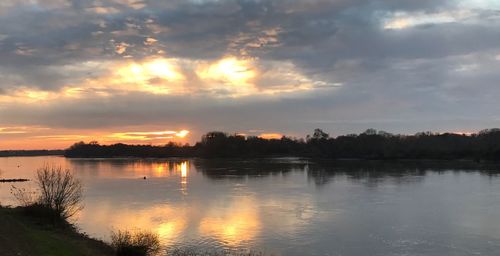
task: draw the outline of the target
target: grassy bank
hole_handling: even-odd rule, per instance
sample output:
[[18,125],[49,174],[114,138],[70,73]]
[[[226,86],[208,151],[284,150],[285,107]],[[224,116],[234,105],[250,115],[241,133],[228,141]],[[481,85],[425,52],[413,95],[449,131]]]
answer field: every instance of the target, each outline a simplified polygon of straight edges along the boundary
[[36,219],[25,214],[23,208],[4,208],[0,207],[0,255],[5,256],[32,256],[42,256],[46,255],[54,256],[79,255],[84,256],[89,255],[114,255],[111,247],[104,243],[87,237],[79,233],[69,225],[60,225],[56,227],[52,225],[45,224]]

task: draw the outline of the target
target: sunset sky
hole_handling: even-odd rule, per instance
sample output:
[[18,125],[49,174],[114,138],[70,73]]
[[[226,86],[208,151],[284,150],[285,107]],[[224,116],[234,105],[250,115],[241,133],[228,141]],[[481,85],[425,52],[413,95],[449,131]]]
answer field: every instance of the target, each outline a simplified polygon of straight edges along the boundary
[[0,0],[0,149],[63,149],[75,142],[96,140],[102,143],[164,144],[170,141],[194,143],[203,133],[214,130],[276,138],[282,134],[303,137],[314,128],[321,128],[333,135],[362,132],[368,127],[395,133],[413,133],[426,130],[465,132],[500,126],[500,1],[495,0],[159,0]]

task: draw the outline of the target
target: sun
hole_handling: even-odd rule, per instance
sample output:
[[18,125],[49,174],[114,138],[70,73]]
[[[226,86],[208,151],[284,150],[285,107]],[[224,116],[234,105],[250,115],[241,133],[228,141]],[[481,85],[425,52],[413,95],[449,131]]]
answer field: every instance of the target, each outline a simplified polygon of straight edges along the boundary
[[189,133],[189,131],[187,130],[182,130],[178,132],[175,134],[175,135],[180,138],[185,138]]

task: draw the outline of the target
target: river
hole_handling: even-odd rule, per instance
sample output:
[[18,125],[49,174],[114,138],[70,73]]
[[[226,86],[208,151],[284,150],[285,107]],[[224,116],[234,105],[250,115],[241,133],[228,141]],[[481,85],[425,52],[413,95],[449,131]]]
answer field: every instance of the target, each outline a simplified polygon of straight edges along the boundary
[[[169,248],[180,247],[207,249],[251,250],[278,255],[500,255],[500,170],[494,166],[479,166],[466,162],[419,162],[313,161],[305,159],[289,158],[239,160],[165,159],[70,159],[53,157],[26,157],[0,158],[1,178],[33,178],[37,168],[47,164],[57,165],[71,170],[84,184],[84,208],[74,219],[78,228],[93,237],[108,240],[112,229],[149,230],[158,234],[163,245]],[[10,192],[11,185],[35,189],[34,181],[23,183],[0,183],[0,204],[15,205],[15,201]]]

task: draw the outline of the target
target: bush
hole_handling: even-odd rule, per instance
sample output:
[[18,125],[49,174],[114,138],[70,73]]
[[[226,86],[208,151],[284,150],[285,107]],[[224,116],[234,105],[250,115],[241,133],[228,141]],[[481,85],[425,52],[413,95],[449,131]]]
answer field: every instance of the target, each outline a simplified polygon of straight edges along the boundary
[[66,220],[75,215],[78,211],[82,209],[81,201],[83,200],[83,189],[81,181],[74,177],[69,170],[64,170],[60,167],[55,167],[47,165],[38,170],[35,181],[38,187],[35,192],[22,188],[12,187],[11,192],[19,202],[21,206],[25,207],[27,211],[31,215],[35,215],[40,212],[40,217],[49,216],[51,220],[55,220],[55,216],[62,220]]
[[45,166],[37,171],[36,181],[40,190],[40,195],[38,203],[52,209],[58,213],[62,219],[67,219],[73,216],[82,209],[81,201],[83,200],[83,187],[81,181],[74,177],[69,170],[64,170],[60,167]]
[[159,238],[157,235],[150,232],[142,231],[133,232],[125,231],[115,231],[117,232],[112,232],[111,237],[112,242],[111,244],[115,251],[117,256],[140,256],[155,255],[160,252],[160,243]]

